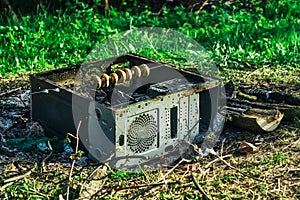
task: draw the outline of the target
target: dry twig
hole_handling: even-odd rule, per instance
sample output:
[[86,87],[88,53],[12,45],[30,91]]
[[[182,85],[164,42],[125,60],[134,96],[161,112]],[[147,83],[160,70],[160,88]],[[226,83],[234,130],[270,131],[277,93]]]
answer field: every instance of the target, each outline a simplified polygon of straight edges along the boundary
[[[110,187],[105,190],[105,189],[101,191],[102,190],[99,190],[94,194],[91,196],[91,199],[98,198],[98,197],[102,198],[104,196],[108,193],[112,191],[116,191],[115,192],[123,190],[136,189],[144,187],[147,187],[146,190],[152,189],[152,188],[166,184],[165,182],[162,182],[160,183],[144,184],[128,186],[124,186]],[[167,184],[176,184],[177,182],[178,181],[175,181],[171,182],[167,182]],[[135,196],[129,199],[134,199],[141,195],[142,194],[139,194]],[[100,193],[101,192],[103,193]]]
[[12,177],[3,181],[5,183],[13,182],[21,179],[27,177],[25,176],[29,176],[32,172],[31,170],[29,171],[24,174]]
[[3,93],[0,93],[0,97],[11,95],[13,93],[18,91],[22,89],[22,87],[18,87],[20,88],[17,88],[7,91]]
[[226,161],[221,157],[213,150],[211,150],[210,153],[216,156],[226,165],[230,168],[235,170],[241,174],[248,177],[260,182],[268,182],[267,180],[263,180],[250,175],[243,172],[239,169],[235,167],[234,167],[229,163]]
[[232,156],[232,154],[227,154],[229,155],[221,156],[222,157],[218,158],[217,158],[207,164],[206,164],[204,168],[208,169],[206,168],[208,168],[213,164],[219,161],[220,161],[222,160],[220,158],[222,158],[222,159],[227,158]]
[[283,151],[291,147],[292,147],[300,142],[300,137],[299,139],[292,143],[288,145],[282,149]]
[[172,0],[166,0],[165,2],[161,7],[159,11],[155,13],[150,13],[153,15],[160,15],[163,9],[166,5],[168,2],[172,2]]
[[[72,176],[73,169],[75,164],[75,159],[77,158],[74,158],[70,171],[69,178],[69,183],[67,189],[67,198],[65,199],[69,200],[69,196],[70,184],[69,186]],[[81,124],[81,120],[80,120],[77,128],[76,137],[76,145],[75,154],[76,156],[78,152],[79,140],[79,132]],[[71,135],[70,133],[69,135]]]
[[196,179],[192,171],[191,174],[192,180],[195,185],[202,195],[202,199],[205,200],[210,200],[210,199],[206,193],[203,189],[199,184]]
[[[205,6],[209,4],[208,1],[209,0],[205,0],[205,3],[204,1],[198,10],[199,12],[202,11]],[[198,2],[193,5],[192,6],[190,10],[192,11],[190,12],[193,12],[195,7],[201,4],[201,2]]]

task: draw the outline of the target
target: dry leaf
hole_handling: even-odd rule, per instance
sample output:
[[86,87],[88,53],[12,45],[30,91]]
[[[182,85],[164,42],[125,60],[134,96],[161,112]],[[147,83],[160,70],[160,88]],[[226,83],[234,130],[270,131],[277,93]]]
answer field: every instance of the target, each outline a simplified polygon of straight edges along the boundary
[[185,164],[185,166],[188,172],[193,171],[197,170],[196,169],[196,165],[194,164]]

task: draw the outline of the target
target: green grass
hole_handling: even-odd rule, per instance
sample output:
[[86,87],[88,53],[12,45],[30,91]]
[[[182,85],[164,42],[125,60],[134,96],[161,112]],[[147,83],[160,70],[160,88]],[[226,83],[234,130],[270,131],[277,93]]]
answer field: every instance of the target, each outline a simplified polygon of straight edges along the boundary
[[[161,16],[153,16],[146,10],[142,13],[117,12],[113,8],[107,16],[103,16],[82,3],[78,6],[82,8],[72,12],[72,10],[58,11],[56,15],[51,14],[41,8],[36,16],[23,16],[19,22],[3,19],[0,26],[0,51],[1,55],[0,62],[0,75],[31,73],[79,63],[84,60],[96,43],[100,42],[117,33],[141,27],[162,27],[171,28],[179,31],[198,42],[205,47],[208,53],[221,70],[232,69],[253,69],[269,66],[284,66],[299,67],[300,23],[298,16],[297,1],[288,1],[279,1],[278,5],[270,3],[263,10],[260,3],[255,4],[249,9],[241,9],[233,5],[226,4],[213,6],[209,11],[204,10],[199,13],[187,12],[182,6],[173,9],[165,8]],[[142,54],[169,61],[175,60],[168,52],[155,55],[147,49],[137,49]]]
[[[0,23],[0,75],[32,73],[66,66],[82,62],[94,47],[97,42],[101,42],[114,35],[130,29],[134,30],[143,27],[165,27],[177,30],[200,43],[207,51],[222,72],[226,72],[225,80],[233,79],[236,84],[250,83],[276,83],[276,86],[289,86],[280,90],[286,93],[299,94],[299,77],[300,73],[299,62],[300,29],[299,10],[297,6],[297,1],[290,0],[286,1],[280,0],[278,6],[272,3],[262,9],[262,4],[253,2],[251,9],[242,9],[234,5],[215,5],[209,10],[198,13],[186,12],[181,6],[174,9],[164,9],[161,16],[150,15],[148,10],[138,14],[127,12],[118,12],[112,9],[106,17],[83,4],[79,6],[83,8],[76,11],[57,11],[56,15],[51,14],[45,10],[40,10],[38,16],[23,16],[19,22],[3,19]],[[96,197],[109,199],[128,198],[140,193],[144,194],[139,199],[180,199],[202,199],[201,195],[192,182],[186,168],[182,165],[170,174],[168,167],[157,171],[132,173],[106,169],[105,166],[99,168],[101,172],[99,176],[91,179],[90,175],[94,170],[96,166],[76,167],[69,182],[70,166],[56,165],[47,165],[43,167],[29,161],[19,161],[17,174],[15,164],[0,163],[0,167],[4,168],[0,178],[1,191],[0,195],[1,199],[18,199],[22,198],[33,199],[59,199],[59,195],[65,198],[67,191],[67,186],[70,185],[70,199],[79,198],[79,191],[84,185],[88,188],[94,185],[89,182],[98,181],[97,187],[102,190]],[[228,199],[289,198],[299,197],[299,187],[294,176],[299,165],[299,141],[298,144],[300,121],[296,120],[295,124],[281,125],[281,130],[266,134],[262,134],[264,141],[259,146],[260,152],[243,156],[234,156],[226,161],[245,174],[241,174],[236,170],[229,168],[222,162],[217,162],[206,169],[207,164],[211,162],[214,157],[203,158],[197,163],[197,169],[194,173],[199,183],[210,197]],[[140,54],[180,65],[186,62],[180,53],[143,48],[135,50]],[[226,141],[223,154],[235,154],[238,143],[243,140],[247,141],[254,137],[246,137],[247,133],[242,132],[236,141]],[[144,185],[155,184],[160,179],[168,182],[148,190]],[[26,173],[32,171],[31,175],[12,181],[7,181],[11,177]],[[119,186],[129,187],[130,189],[123,189]],[[291,145],[288,149],[284,149],[287,145]],[[144,186],[136,188],[131,186]]]

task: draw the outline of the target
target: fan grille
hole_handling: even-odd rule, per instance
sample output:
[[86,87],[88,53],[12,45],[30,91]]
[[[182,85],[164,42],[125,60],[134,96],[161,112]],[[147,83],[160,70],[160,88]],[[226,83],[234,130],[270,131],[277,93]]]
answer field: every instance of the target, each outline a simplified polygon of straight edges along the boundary
[[156,140],[157,132],[157,124],[155,118],[151,115],[147,114],[143,114],[137,117],[136,117],[134,121],[130,124],[128,131],[127,139],[127,143],[130,148],[130,150],[134,152],[135,153],[140,153],[144,152],[149,149],[153,145]]

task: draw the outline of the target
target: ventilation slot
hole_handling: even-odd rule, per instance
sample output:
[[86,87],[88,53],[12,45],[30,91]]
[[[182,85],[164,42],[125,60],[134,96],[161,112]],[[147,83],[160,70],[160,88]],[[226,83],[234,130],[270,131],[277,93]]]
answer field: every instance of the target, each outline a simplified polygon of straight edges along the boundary
[[178,125],[177,121],[178,117],[178,109],[177,107],[173,107],[173,109],[172,107],[170,111],[171,113],[171,119],[170,117],[171,121],[170,123],[171,125],[171,138],[174,139],[172,138],[177,138],[178,127],[177,123]]

